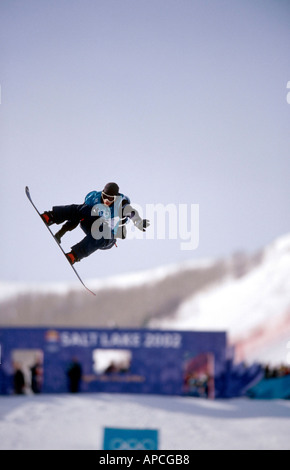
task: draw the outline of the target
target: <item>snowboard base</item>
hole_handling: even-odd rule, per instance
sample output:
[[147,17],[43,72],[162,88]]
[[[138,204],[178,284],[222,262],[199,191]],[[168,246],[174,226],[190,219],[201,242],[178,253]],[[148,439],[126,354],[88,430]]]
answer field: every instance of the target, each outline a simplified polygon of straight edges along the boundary
[[54,234],[50,228],[45,222],[42,218],[40,213],[39,211],[32,200],[30,193],[29,187],[27,185],[25,188],[25,192],[28,199],[32,205],[33,207],[40,217],[42,221],[54,239],[60,249],[61,250],[70,266],[71,267],[81,283],[85,288],[90,293],[95,296],[96,294],[87,287],[83,281],[75,268],[66,257],[66,254],[62,247],[54,235]]

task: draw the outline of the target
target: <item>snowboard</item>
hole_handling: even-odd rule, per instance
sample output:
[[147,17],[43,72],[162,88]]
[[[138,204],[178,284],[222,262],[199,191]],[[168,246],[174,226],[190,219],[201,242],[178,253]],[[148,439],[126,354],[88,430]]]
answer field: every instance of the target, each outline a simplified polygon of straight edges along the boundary
[[70,266],[71,267],[81,283],[85,288],[86,290],[95,296],[96,294],[87,287],[83,281],[75,268],[66,257],[66,254],[62,247],[58,241],[55,237],[54,234],[50,228],[41,217],[41,214],[34,203],[31,197],[29,188],[27,185],[25,188],[25,192],[28,199],[32,205],[35,210],[38,214],[46,227],[54,239],[60,249],[65,257]]

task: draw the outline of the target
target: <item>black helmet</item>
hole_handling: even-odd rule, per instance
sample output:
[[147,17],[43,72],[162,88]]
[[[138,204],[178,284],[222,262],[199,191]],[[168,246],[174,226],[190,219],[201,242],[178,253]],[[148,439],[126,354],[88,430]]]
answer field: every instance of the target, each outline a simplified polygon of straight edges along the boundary
[[117,196],[119,193],[119,187],[116,183],[112,182],[110,182],[106,184],[103,190],[104,193],[111,196]]

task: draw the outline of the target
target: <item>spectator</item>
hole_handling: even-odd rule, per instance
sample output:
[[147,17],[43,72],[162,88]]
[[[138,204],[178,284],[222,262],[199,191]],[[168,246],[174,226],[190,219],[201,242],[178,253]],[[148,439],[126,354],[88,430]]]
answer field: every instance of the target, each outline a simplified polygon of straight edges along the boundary
[[265,379],[270,379],[280,377],[282,377],[290,374],[290,367],[282,364],[279,366],[272,367],[268,364],[264,366],[263,365],[264,371],[264,375]]
[[19,363],[15,363],[14,366],[13,384],[14,388],[14,393],[17,394],[24,394],[25,386],[25,380],[24,375],[21,369],[21,365]]
[[31,372],[31,388],[33,392],[33,393],[37,394],[41,392],[42,384],[43,371],[42,366],[42,362],[38,359],[37,359],[34,365],[30,368]]
[[76,357],[73,357],[68,369],[67,374],[69,382],[69,391],[72,393],[78,393],[80,390],[80,386],[82,375],[82,369],[81,365]]

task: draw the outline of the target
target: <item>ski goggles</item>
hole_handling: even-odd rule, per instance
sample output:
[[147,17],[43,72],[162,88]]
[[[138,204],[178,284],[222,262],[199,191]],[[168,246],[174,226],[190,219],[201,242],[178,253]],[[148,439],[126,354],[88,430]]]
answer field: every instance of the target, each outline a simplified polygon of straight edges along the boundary
[[117,197],[116,195],[114,196],[106,194],[103,190],[102,192],[102,196],[103,198],[108,200],[109,202],[113,202],[115,201]]

